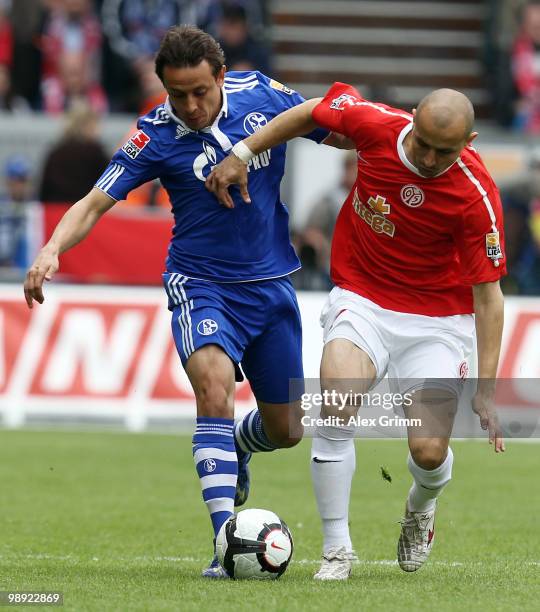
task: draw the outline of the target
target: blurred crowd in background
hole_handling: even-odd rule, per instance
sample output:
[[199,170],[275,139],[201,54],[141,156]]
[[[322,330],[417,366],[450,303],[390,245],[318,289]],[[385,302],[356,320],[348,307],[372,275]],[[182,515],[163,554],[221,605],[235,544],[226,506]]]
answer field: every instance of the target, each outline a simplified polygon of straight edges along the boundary
[[163,98],[163,89],[153,70],[153,58],[158,49],[162,36],[172,24],[193,23],[209,32],[219,40],[227,56],[229,70],[259,69],[267,73],[271,69],[266,40],[264,5],[259,1],[185,0],[0,0],[0,109],[12,113],[39,111],[49,114],[58,114],[70,109],[78,100],[84,99],[96,113],[123,112],[143,114]]
[[[0,116],[65,115],[65,133],[50,149],[40,168],[32,168],[28,159],[14,151],[3,166],[0,199],[0,269],[22,274],[28,265],[31,254],[27,244],[28,211],[33,202],[75,202],[90,189],[107,164],[112,151],[106,150],[99,137],[99,120],[111,113],[143,114],[165,100],[165,92],[154,72],[153,59],[165,30],[177,23],[194,23],[220,40],[230,70],[260,70],[278,77],[273,70],[269,3],[259,0],[0,0]],[[484,60],[486,85],[491,94],[492,121],[506,130],[540,137],[540,0],[486,0],[489,10],[485,33]],[[509,275],[503,280],[506,294],[540,295],[540,142],[537,148],[533,148],[523,174],[500,186],[506,214],[506,239]],[[326,290],[330,287],[329,268],[331,236],[339,209],[355,180],[356,162],[354,154],[345,154],[340,180],[314,203],[303,227],[296,230],[292,238],[304,264],[294,280],[298,288]],[[159,185],[147,185],[131,196],[132,205],[169,206]]]

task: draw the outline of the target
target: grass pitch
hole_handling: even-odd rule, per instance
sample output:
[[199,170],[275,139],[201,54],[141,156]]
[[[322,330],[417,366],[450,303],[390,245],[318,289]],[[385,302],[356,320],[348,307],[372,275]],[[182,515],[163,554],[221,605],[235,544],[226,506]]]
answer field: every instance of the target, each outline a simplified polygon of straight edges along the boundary
[[[188,437],[94,433],[0,431],[0,590],[63,590],[65,609],[74,610],[288,610],[514,610],[538,610],[540,595],[540,480],[540,446],[509,442],[506,455],[496,456],[486,442],[454,442],[454,479],[444,493],[439,504],[435,547],[427,565],[415,574],[404,574],[394,562],[400,519],[411,479],[405,466],[406,444],[401,441],[357,441],[357,470],[353,487],[351,522],[353,539],[360,561],[348,583],[318,584],[311,577],[317,567],[321,543],[320,527],[309,476],[309,440],[292,449],[254,457],[252,464],[253,487],[247,506],[267,508],[277,512],[290,526],[296,543],[292,565],[278,582],[205,581],[198,575],[211,556],[211,529],[191,457],[191,442]],[[381,476],[381,465],[391,475],[391,483]]]

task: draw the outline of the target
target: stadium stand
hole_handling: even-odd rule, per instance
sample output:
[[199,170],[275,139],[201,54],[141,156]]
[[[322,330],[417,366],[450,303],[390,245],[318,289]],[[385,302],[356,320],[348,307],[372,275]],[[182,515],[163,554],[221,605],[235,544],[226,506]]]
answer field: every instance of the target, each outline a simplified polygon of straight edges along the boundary
[[355,84],[369,97],[381,99],[392,105],[409,108],[431,89],[446,86],[462,90],[471,98],[481,118],[488,116],[490,99],[483,80],[482,50],[487,9],[483,0],[424,1],[418,0],[381,0],[376,2],[343,0],[327,1],[277,0],[272,5],[273,37],[276,69],[281,80],[309,97],[319,95],[332,81],[341,80]]

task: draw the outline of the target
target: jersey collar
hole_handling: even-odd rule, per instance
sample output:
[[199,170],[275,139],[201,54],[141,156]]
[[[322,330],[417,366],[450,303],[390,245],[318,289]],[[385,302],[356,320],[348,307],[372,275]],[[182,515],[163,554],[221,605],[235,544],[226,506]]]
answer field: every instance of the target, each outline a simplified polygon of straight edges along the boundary
[[[222,116],[228,117],[228,101],[225,89],[222,86],[221,90],[222,94],[222,106],[212,125],[204,128],[199,131],[206,132],[211,132],[212,128],[216,128]],[[172,120],[181,127],[181,129],[187,132],[196,132],[188,127],[175,113],[170,101],[169,96],[167,96],[164,106],[165,109]]]
[[406,124],[399,135],[397,142],[397,151],[401,161],[408,169],[422,178],[427,179],[432,178],[436,178],[444,174],[458,161],[459,157],[454,163],[444,170],[438,174],[431,177],[424,177],[419,171],[408,159],[406,155],[404,150],[403,143],[405,138],[411,131],[413,127],[413,120]]

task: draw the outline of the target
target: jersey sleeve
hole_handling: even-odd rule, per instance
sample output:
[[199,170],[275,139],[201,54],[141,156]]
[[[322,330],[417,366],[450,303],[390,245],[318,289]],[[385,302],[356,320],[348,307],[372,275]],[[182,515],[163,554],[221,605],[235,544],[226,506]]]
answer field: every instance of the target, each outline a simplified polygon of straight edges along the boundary
[[149,134],[148,128],[142,130],[139,120],[138,129],[115,154],[104,172],[94,186],[99,189],[115,200],[124,200],[131,190],[146,182],[157,178],[160,173],[160,158],[158,154],[158,147],[154,137]]
[[[289,88],[281,83],[262,74],[258,73],[259,80],[263,83],[276,109],[280,113],[304,102],[305,100],[299,93]],[[311,140],[315,142],[320,143],[328,136],[330,131],[325,128],[317,128],[303,137]]]
[[491,180],[485,188],[478,182],[478,197],[467,206],[455,233],[455,239],[458,249],[462,282],[467,285],[474,285],[482,283],[496,281],[506,274],[506,260],[504,244],[502,205],[497,187]]
[[[315,122],[331,131],[344,135],[353,141],[360,147],[372,142],[380,128],[381,120],[385,113],[389,115],[398,115],[402,114],[382,104],[374,104],[364,99],[354,87],[337,81],[328,91],[323,99],[314,109],[312,115]],[[401,116],[408,118],[404,112]]]

